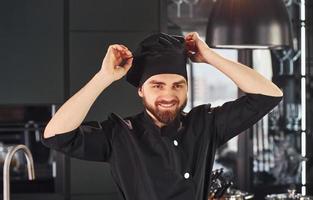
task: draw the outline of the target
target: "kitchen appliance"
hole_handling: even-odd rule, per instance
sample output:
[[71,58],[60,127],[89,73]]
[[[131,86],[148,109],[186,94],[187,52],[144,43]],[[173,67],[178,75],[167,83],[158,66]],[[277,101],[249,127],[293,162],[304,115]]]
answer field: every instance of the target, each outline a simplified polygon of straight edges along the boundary
[[229,178],[223,174],[223,168],[222,168],[212,171],[211,176],[211,182],[209,192],[209,200],[214,199],[236,200],[244,200],[253,199],[254,195],[249,193],[245,192],[232,188],[233,184],[231,180],[229,180]]
[[[35,106],[19,105],[12,106],[0,106],[0,170],[3,170],[4,160],[11,147],[20,144],[24,145],[32,152],[36,174],[36,180],[29,182],[27,174],[27,164],[25,156],[23,155],[21,151],[16,152],[12,158],[10,173],[11,193],[14,194],[21,193],[19,194],[32,193],[53,193],[56,189],[56,158],[55,153],[41,143],[40,136],[51,117],[52,110],[50,105],[39,105]],[[1,177],[0,187],[3,187],[3,175],[1,172],[0,179]]]
[[294,199],[301,200],[313,200],[313,198],[312,196],[308,196],[300,194],[301,193],[296,193],[296,190],[294,189],[289,189],[288,188],[287,193],[275,194],[271,194],[266,196],[265,199],[268,200],[290,200]]

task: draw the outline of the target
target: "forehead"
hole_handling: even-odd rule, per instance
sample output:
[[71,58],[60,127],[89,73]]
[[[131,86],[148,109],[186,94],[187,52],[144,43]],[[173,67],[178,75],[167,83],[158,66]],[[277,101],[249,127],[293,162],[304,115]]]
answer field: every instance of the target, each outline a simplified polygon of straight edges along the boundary
[[158,75],[154,75],[148,78],[145,82],[145,83],[150,84],[156,82],[160,82],[168,84],[171,84],[176,82],[185,81],[186,84],[186,80],[183,76],[176,74],[156,74]]

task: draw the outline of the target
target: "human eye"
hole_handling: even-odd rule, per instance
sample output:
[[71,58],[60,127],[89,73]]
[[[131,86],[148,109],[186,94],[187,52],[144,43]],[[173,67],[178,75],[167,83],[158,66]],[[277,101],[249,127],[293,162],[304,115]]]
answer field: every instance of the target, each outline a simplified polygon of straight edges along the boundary
[[159,88],[158,89],[162,87],[160,84],[155,84],[151,87],[155,88]]
[[183,87],[181,84],[177,84],[173,86],[177,89],[179,89]]

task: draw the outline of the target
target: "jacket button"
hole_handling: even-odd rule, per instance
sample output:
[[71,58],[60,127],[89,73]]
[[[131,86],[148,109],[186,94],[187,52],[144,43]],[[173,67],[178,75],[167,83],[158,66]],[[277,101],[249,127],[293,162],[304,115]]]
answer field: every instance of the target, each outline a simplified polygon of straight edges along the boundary
[[177,140],[174,140],[173,142],[175,146],[178,146],[178,144]]
[[191,176],[190,175],[187,171],[184,175],[184,178],[187,179]]

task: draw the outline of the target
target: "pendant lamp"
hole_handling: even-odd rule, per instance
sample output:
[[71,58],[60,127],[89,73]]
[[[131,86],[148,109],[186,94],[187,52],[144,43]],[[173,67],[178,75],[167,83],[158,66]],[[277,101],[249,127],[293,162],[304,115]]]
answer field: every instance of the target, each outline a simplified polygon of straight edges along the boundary
[[285,5],[282,0],[216,0],[213,5],[208,21],[206,36],[206,42],[210,47],[215,48],[247,49],[278,49],[286,47],[292,47],[292,36],[290,19]]

